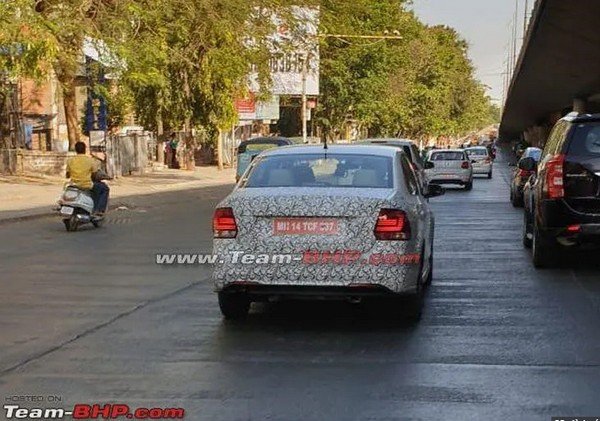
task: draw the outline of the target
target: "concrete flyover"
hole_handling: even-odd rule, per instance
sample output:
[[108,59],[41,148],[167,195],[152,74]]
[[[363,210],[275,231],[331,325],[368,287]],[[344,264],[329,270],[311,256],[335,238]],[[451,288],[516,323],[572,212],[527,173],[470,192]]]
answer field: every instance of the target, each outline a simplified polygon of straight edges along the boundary
[[507,96],[500,129],[500,136],[506,140],[515,140],[522,137],[533,145],[543,145],[552,126],[560,118],[571,111],[584,112],[600,112],[600,31],[597,26],[600,21],[600,0],[537,0],[532,18]]

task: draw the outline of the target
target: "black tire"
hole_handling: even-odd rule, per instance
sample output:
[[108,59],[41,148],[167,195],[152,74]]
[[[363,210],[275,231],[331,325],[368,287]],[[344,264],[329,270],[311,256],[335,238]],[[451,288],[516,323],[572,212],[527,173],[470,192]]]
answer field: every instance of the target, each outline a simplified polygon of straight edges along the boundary
[[524,206],[524,202],[522,193],[520,197],[519,195],[515,193],[514,188],[511,186],[510,200],[513,207],[517,208],[521,208]]
[[465,190],[467,191],[471,191],[473,188],[473,181],[468,182],[465,186]]
[[488,179],[492,179],[493,177],[493,173],[490,171],[487,176]]
[[426,279],[424,281],[424,285],[425,287],[429,287],[432,283],[433,277],[433,245],[432,243],[431,250],[429,260],[429,272]]
[[550,239],[542,233],[534,221],[533,226],[532,255],[534,267],[538,269],[548,268],[555,264],[558,256],[556,252],[556,245],[552,243]]
[[91,221],[92,225],[96,228],[98,228],[102,227],[104,221],[103,219],[99,219],[97,220],[93,220]]
[[78,222],[77,218],[75,214],[73,214],[69,219],[65,219],[63,220],[65,227],[68,232],[73,232],[77,231],[78,226]]
[[533,239],[528,237],[529,234],[532,234],[532,231],[528,213],[525,210],[524,215],[523,229],[522,238],[523,246],[527,249],[531,249],[533,244]]
[[219,306],[222,314],[227,320],[239,320],[247,317],[250,307],[251,302],[245,294],[237,293],[233,293],[219,292],[218,295]]
[[417,293],[401,298],[401,316],[406,319],[416,322],[420,320],[422,317],[424,305],[424,290],[420,285]]

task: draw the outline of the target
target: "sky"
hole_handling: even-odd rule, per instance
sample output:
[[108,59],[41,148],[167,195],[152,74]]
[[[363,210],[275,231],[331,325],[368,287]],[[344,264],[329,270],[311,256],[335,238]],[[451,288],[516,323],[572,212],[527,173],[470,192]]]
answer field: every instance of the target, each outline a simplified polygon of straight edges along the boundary
[[[517,1],[519,5],[519,17],[518,48],[520,48],[523,29],[523,18],[526,0],[414,0],[413,8],[417,16],[424,22],[431,25],[444,24],[455,28],[468,42],[470,46],[470,56],[476,68],[478,79],[491,88],[488,93],[495,102],[500,103],[503,95],[503,74],[506,70],[506,60],[509,44],[512,37],[512,25]],[[528,0],[529,10],[533,7],[534,0]]]

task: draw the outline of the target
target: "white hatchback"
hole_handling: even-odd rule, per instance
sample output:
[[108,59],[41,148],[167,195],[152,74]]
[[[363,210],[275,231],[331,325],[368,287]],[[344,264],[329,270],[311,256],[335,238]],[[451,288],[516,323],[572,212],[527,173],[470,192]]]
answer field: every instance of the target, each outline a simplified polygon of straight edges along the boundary
[[487,175],[487,179],[491,179],[493,174],[493,162],[491,157],[487,148],[483,146],[474,147],[466,148],[465,151],[472,163],[474,175]]
[[432,184],[455,184],[464,186],[466,190],[471,190],[473,185],[473,168],[471,162],[463,149],[451,149],[441,150],[437,149],[429,152],[425,166],[425,172],[427,177],[427,181]]

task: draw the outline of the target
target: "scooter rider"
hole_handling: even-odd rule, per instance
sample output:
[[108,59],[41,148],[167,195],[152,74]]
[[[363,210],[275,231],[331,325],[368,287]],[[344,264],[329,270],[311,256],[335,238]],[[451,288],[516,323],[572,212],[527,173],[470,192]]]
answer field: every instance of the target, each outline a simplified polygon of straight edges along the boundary
[[100,166],[98,162],[86,154],[86,144],[78,141],[75,145],[76,156],[69,159],[67,165],[66,177],[71,179],[71,184],[83,190],[91,190],[94,201],[94,209],[93,216],[102,217],[107,207],[109,192],[109,188],[104,182],[93,180],[93,175],[100,170]]

